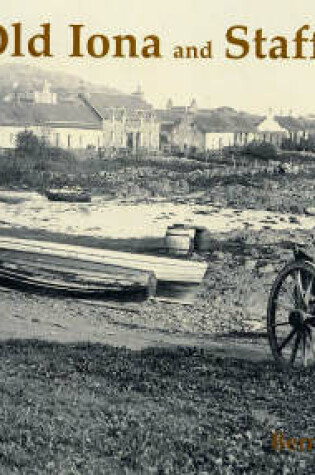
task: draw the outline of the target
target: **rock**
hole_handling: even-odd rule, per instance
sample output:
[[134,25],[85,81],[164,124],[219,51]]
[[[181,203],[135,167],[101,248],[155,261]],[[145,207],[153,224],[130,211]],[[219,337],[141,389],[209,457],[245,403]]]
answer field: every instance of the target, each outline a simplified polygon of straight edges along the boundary
[[245,260],[244,266],[247,271],[251,271],[255,269],[256,265],[256,261],[255,260],[247,259],[246,258],[246,262]]
[[309,207],[305,209],[305,214],[312,216],[315,216],[315,207]]
[[214,257],[215,259],[220,260],[224,259],[225,255],[223,252],[219,251],[215,251],[213,252],[211,257]]
[[251,258],[255,258],[255,259],[259,258],[261,254],[257,248],[253,248],[250,250],[250,254]]
[[275,272],[275,268],[273,264],[269,263],[268,264],[263,266],[259,268],[259,274],[261,275],[266,274],[273,273]]
[[300,224],[300,220],[296,217],[294,216],[290,216],[289,219],[290,222],[296,224]]
[[290,249],[281,249],[279,253],[279,259],[283,261],[292,259],[293,257],[293,251]]

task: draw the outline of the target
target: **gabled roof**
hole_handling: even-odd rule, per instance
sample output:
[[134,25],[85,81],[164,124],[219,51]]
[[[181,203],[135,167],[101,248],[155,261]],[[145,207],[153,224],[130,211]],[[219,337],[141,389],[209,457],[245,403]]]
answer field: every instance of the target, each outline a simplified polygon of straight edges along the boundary
[[222,114],[219,110],[215,110],[210,114],[202,115],[198,115],[194,118],[194,122],[199,130],[204,133],[219,132],[233,133],[234,132],[255,132],[257,123],[257,116],[250,116],[247,114],[240,113],[226,114]]
[[99,118],[83,101],[77,99],[70,103],[65,102],[54,104],[45,104],[18,102],[0,102],[0,125],[24,126],[37,125],[55,125],[72,127],[89,128],[101,128],[101,122]]
[[191,113],[187,108],[174,107],[167,110],[160,110],[156,111],[157,116],[162,124],[171,124],[174,126],[186,117],[199,130],[203,133],[218,132],[224,132],[228,133],[239,132],[252,132],[256,131],[257,124],[262,120],[262,117],[237,111],[229,107],[223,107],[215,109],[198,109],[195,113]]
[[188,108],[185,106],[173,106],[170,110],[170,112],[177,113],[184,113],[188,111]]
[[181,119],[189,113],[186,108],[178,107],[177,107],[171,109],[163,110],[158,108],[155,112],[158,119],[162,122],[164,122],[175,123],[176,121]]
[[275,118],[277,119],[277,120],[281,126],[292,132],[307,130],[314,130],[315,128],[315,120],[314,120],[307,118],[300,117],[298,118],[290,116],[280,116]]
[[260,122],[257,127],[258,132],[283,133],[287,132],[287,128],[280,125],[279,121],[273,116],[272,115],[268,115],[267,117],[263,119],[264,120]]
[[311,118],[294,118],[291,116],[276,116],[272,118],[264,117],[243,112],[239,112],[229,107],[222,107],[215,109],[200,109],[193,114],[183,108],[177,107],[166,110],[157,110],[156,113],[163,126],[169,124],[166,130],[175,126],[185,118],[188,118],[195,127],[203,133],[219,132],[226,133],[241,132],[245,133],[256,132],[283,132],[288,131],[292,132],[308,130],[309,131],[315,131],[315,120]]
[[198,109],[197,113],[201,114],[199,115],[204,115],[211,114],[213,110],[211,109],[205,108],[207,109]]
[[100,115],[104,117],[106,111],[111,108],[124,108],[127,110],[151,110],[152,106],[144,100],[143,101],[142,97],[136,94],[132,95],[122,94],[112,94],[96,93],[92,93],[85,96],[85,101],[95,108]]

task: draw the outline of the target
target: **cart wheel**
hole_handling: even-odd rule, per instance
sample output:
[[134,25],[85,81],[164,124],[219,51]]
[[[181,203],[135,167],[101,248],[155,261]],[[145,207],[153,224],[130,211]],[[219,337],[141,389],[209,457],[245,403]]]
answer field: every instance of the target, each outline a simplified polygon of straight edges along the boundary
[[[288,264],[279,274],[274,283],[269,297],[267,317],[267,328],[269,341],[274,358],[280,364],[284,366],[305,366],[310,358],[314,361],[312,335],[312,331],[315,326],[315,269],[314,264],[301,260]],[[315,331],[313,337],[315,341]]]

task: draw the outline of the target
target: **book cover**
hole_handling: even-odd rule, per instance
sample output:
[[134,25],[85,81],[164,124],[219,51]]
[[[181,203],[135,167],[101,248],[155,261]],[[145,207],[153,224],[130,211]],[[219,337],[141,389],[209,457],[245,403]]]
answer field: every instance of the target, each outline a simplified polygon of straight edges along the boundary
[[313,93],[315,50],[315,7],[311,1],[285,2],[180,0],[149,2],[142,0],[111,2],[104,0],[56,2],[15,0],[2,6],[0,20],[0,379],[1,403],[0,472],[6,474],[157,474],[312,473],[314,430],[312,418],[315,307],[314,226],[315,115]]

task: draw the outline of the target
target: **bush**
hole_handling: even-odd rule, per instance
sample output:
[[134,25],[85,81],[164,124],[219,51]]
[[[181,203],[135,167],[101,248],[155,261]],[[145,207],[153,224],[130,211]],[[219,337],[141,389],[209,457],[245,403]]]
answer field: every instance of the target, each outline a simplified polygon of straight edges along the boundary
[[75,160],[74,154],[59,147],[50,146],[44,139],[39,138],[31,131],[26,130],[17,134],[16,147],[16,155],[25,157],[26,156],[30,157],[33,161],[40,161],[44,160],[46,162],[50,160],[57,161],[64,161]]
[[24,130],[26,131],[21,132],[17,135],[16,144],[16,150],[18,155],[24,155],[26,154],[31,156],[36,157],[40,155],[41,148],[41,144],[39,140],[32,131]]
[[292,151],[306,151],[314,153],[315,151],[315,136],[311,136],[307,138],[301,138],[298,142],[295,140],[290,139],[292,138],[288,138],[283,141],[282,146],[283,150]]
[[244,152],[253,156],[264,160],[274,160],[277,156],[277,151],[276,147],[272,144],[268,142],[252,142],[246,146]]
[[26,185],[33,188],[40,188],[45,187],[50,184],[50,176],[73,173],[77,171],[78,164],[73,154],[70,152],[57,147],[50,147],[45,141],[40,139],[31,131],[26,130],[18,134],[16,142],[16,150],[9,152],[5,155],[1,157],[0,182],[1,185]]

